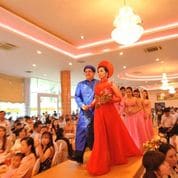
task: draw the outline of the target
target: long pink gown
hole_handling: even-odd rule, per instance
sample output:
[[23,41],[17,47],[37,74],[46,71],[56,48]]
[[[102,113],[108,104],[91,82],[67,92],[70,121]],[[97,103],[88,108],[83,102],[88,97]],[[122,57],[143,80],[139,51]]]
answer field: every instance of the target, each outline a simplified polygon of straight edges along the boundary
[[152,139],[154,135],[153,128],[153,126],[151,114],[150,101],[148,99],[144,99],[142,103],[145,111],[144,115],[145,113],[145,126],[147,134],[150,140],[151,139]]
[[[147,135],[145,126],[144,111],[142,110],[139,111],[128,115],[128,113],[125,117],[125,124],[131,136],[138,148],[142,149],[143,147],[143,143],[145,143],[148,139],[148,135]],[[137,107],[137,100],[134,96],[133,99],[128,101],[125,99],[124,104],[125,106],[123,107],[132,108]]]

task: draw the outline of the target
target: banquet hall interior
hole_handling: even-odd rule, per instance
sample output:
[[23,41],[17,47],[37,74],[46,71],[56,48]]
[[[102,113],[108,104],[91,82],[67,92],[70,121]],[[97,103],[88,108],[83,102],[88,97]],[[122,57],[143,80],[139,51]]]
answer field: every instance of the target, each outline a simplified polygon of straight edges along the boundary
[[[154,135],[155,139],[161,138],[158,134],[158,128],[161,121],[159,119],[159,112],[163,112],[163,108],[168,108],[178,117],[178,4],[178,0],[151,0],[147,1],[135,0],[52,0],[0,0],[0,111],[6,111],[5,117],[13,125],[18,117],[22,119],[25,116],[29,116],[32,121],[41,120],[43,129],[45,116],[50,117],[59,118],[65,116],[72,120],[74,127],[74,132],[65,134],[71,144],[73,149],[75,149],[75,132],[79,110],[78,106],[75,101],[75,92],[78,82],[85,80],[83,69],[86,65],[92,65],[96,67],[101,60],[108,60],[114,65],[114,75],[109,79],[119,87],[139,89],[141,93],[144,90],[148,91],[151,107]],[[75,162],[66,157],[59,163],[57,163],[48,170],[41,173],[33,174],[35,178],[56,177],[70,177],[75,178],[86,177],[93,177],[86,171],[85,167],[80,166]],[[108,178],[129,178],[133,177],[138,178],[142,176],[144,171],[142,164],[142,157],[130,158],[127,164],[112,167],[110,172],[99,177]],[[87,148],[84,156],[85,164],[89,158],[90,152]],[[178,153],[178,135],[175,139],[175,146]],[[0,163],[5,158],[0,154]],[[3,172],[0,165],[0,177]],[[96,72],[95,78],[99,79]]]

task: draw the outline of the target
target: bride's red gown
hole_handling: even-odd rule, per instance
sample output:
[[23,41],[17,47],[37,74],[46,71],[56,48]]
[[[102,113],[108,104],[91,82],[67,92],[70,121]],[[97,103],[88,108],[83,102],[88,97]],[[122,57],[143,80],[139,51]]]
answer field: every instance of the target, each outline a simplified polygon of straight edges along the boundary
[[87,169],[90,174],[95,175],[101,175],[107,173],[112,165],[123,164],[127,163],[127,157],[132,156],[140,155],[140,152],[133,141],[119,115],[115,107],[112,99],[114,94],[111,88],[111,84],[107,81],[103,82],[100,82],[96,85],[95,90],[95,98],[96,102],[95,102],[94,125],[94,144],[92,152],[88,162],[87,163]]

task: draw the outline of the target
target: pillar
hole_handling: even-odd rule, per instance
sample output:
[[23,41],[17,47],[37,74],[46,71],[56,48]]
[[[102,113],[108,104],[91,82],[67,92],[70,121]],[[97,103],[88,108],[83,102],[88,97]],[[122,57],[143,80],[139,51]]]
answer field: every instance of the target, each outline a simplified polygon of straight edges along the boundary
[[25,115],[29,115],[30,117],[30,85],[31,79],[29,78],[25,78],[24,85],[24,95],[25,103],[24,101],[25,105]]
[[61,84],[61,101],[62,113],[63,115],[70,114],[71,114],[71,83],[70,72],[69,70],[65,70],[60,72]]

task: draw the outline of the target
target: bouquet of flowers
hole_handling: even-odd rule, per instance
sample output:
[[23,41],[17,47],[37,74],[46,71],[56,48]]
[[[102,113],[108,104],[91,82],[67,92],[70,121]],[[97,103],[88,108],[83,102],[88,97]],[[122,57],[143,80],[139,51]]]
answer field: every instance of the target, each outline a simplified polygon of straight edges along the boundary
[[161,140],[163,139],[159,136],[157,136],[155,137],[149,141],[147,141],[147,142],[143,144],[143,147],[145,151],[152,150],[157,150],[161,144],[165,142],[165,140]]
[[101,91],[100,94],[101,95],[97,95],[95,96],[96,102],[96,107],[100,107],[99,106],[108,102],[111,102],[112,100],[113,95],[110,90],[106,89],[105,89]]

